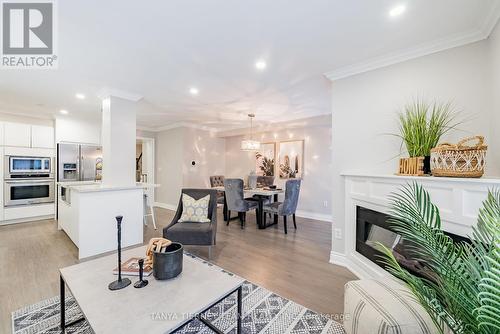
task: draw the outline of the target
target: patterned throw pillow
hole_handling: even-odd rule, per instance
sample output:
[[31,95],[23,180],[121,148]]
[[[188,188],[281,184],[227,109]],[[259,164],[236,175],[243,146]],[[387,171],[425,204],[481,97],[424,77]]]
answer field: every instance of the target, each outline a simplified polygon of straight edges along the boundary
[[210,222],[210,219],[208,219],[208,210],[210,195],[208,195],[198,200],[196,200],[190,196],[182,193],[182,197],[183,211],[181,217],[177,222],[200,222],[198,223]]

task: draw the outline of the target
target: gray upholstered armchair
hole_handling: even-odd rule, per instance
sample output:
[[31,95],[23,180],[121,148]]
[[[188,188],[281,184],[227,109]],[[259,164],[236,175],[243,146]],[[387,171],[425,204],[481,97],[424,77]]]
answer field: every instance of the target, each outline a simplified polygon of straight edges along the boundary
[[[216,200],[218,191],[210,189],[183,189],[176,213],[171,223],[163,229],[163,237],[173,241],[175,241],[185,245],[192,245],[209,246],[209,259],[211,255],[212,246],[216,244],[217,220],[217,204]],[[208,210],[208,218],[211,221],[206,223],[186,222],[178,222],[183,212],[182,194],[186,194],[197,200],[206,196],[210,195]]]
[[241,228],[244,228],[246,219],[246,212],[254,209],[257,210],[258,204],[255,200],[248,200],[244,198],[243,185],[243,179],[226,179],[224,183],[226,200],[227,204],[228,212],[227,226],[231,219],[231,211],[237,211],[241,222]]
[[[295,213],[297,207],[300,190],[301,180],[299,179],[291,179],[286,181],[285,190],[285,198],[283,202],[275,202],[270,204],[264,205],[263,209],[265,213],[270,213],[276,216],[283,216],[284,226],[284,231],[287,235],[287,216],[292,215],[293,219],[294,227],[297,230]],[[266,224],[266,216],[264,213],[264,225]]]

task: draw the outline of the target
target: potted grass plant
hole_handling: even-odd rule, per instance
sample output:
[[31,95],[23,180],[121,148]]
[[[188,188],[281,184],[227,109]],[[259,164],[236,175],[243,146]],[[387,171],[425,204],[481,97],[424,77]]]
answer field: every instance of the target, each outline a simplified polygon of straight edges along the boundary
[[406,150],[411,158],[418,157],[423,157],[424,163],[424,174],[430,174],[430,157],[431,149],[435,147],[442,136],[460,124],[456,119],[456,114],[452,108],[451,103],[433,103],[432,105],[422,100],[418,99],[405,106],[403,111],[398,114],[400,134],[396,136],[401,138]]
[[382,259],[387,270],[400,279],[406,284],[419,302],[427,311],[440,333],[481,334],[500,333],[500,188],[489,193],[479,212],[477,225],[473,228],[469,243],[464,241],[456,242],[442,231],[439,209],[432,203],[428,192],[420,184],[414,183],[404,187],[391,197],[392,207],[388,222],[394,231],[399,234],[408,245],[407,254],[427,269],[428,275],[418,276],[402,267],[391,250],[379,242],[376,247],[383,253]]

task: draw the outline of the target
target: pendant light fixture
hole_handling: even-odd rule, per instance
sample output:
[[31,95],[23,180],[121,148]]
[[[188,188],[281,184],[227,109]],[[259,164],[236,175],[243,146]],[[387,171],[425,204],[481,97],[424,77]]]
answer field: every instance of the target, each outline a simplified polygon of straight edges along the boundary
[[255,151],[260,149],[260,145],[261,143],[259,141],[253,140],[253,118],[256,116],[253,114],[247,114],[250,119],[250,139],[248,140],[242,140],[241,143],[241,150],[246,151]]

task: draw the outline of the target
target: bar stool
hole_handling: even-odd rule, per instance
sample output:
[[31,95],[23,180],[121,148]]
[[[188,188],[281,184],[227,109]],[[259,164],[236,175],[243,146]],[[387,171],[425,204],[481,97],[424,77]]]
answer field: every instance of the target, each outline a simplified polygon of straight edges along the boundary
[[[149,204],[147,192],[144,192],[143,197],[143,210],[144,214],[143,217],[144,225],[147,226],[147,217],[150,216],[152,217],[153,226],[155,230],[157,230],[157,226],[156,225],[154,212],[153,207],[150,202]],[[149,205],[149,209],[150,213],[147,212],[147,208]]]

